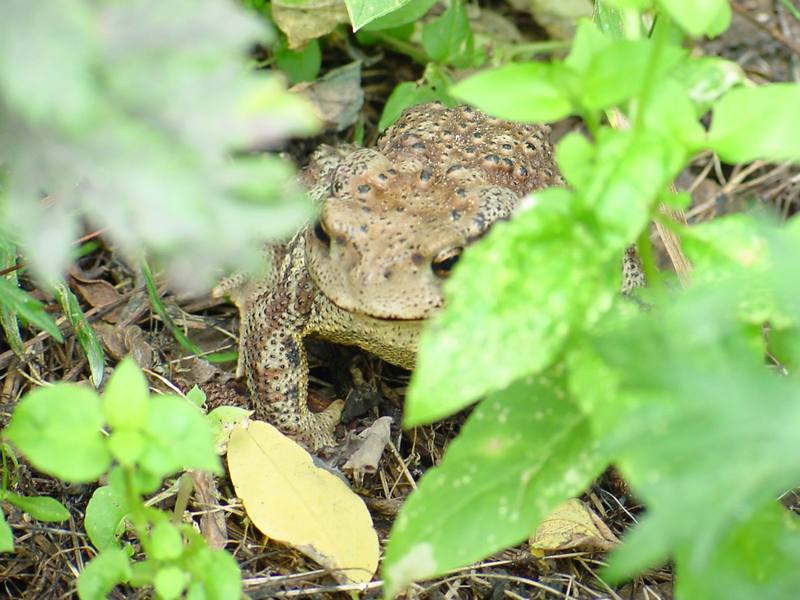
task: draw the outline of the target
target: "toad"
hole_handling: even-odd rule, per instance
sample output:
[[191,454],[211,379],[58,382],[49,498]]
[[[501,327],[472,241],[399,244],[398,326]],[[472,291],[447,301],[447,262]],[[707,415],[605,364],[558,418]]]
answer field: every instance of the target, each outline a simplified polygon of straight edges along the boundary
[[241,311],[240,358],[257,418],[264,419],[316,449],[333,443],[333,431],[340,418],[344,401],[336,400],[323,412],[313,413],[307,405],[308,365],[304,339],[313,336],[340,344],[358,346],[395,365],[412,370],[422,323],[443,306],[442,285],[466,247],[482,237],[496,221],[507,219],[528,192],[564,183],[555,165],[547,126],[512,123],[493,118],[466,106],[450,109],[436,103],[409,108],[380,138],[375,148],[320,147],[300,177],[320,206],[319,219],[296,234],[286,245],[270,247],[275,267],[267,281],[240,288],[237,301]]

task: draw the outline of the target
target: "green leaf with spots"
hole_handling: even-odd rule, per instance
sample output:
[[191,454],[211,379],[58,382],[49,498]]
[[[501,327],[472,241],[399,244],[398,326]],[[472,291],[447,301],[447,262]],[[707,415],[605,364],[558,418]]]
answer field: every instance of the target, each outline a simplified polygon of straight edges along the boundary
[[530,207],[509,222],[496,224],[485,239],[465,252],[446,287],[448,306],[423,333],[417,363],[407,398],[405,421],[407,426],[431,421],[452,414],[487,393],[504,388],[516,379],[543,369],[555,360],[569,337],[582,329],[590,327],[611,304],[620,286],[620,257],[624,246],[611,247],[602,239],[595,220],[579,212],[578,199],[564,189],[550,189],[533,195],[529,200]]
[[605,466],[605,458],[598,453],[586,419],[568,398],[562,379],[555,370],[535,380],[518,382],[484,400],[471,415],[458,438],[450,444],[440,465],[429,470],[404,505],[391,533],[383,569],[389,597],[413,580],[425,578],[475,561],[526,538],[546,514],[560,502],[580,492]]

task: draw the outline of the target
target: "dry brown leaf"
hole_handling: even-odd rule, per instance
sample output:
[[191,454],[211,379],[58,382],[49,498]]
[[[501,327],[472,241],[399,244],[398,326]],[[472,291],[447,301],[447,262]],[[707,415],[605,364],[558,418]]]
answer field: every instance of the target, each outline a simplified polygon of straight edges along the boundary
[[545,518],[529,539],[529,543],[532,553],[537,556],[542,556],[546,552],[565,551],[563,550],[608,551],[618,544],[619,540],[593,511],[579,499],[571,499],[560,505]]
[[309,100],[316,115],[324,124],[325,128],[342,131],[356,122],[364,101],[364,93],[361,83],[361,62],[353,62],[330,71],[320,78],[312,82],[302,82],[292,87],[291,91],[299,93]]
[[107,323],[99,322],[92,325],[95,332],[109,356],[116,360],[120,360],[126,356],[131,356],[138,365],[143,368],[148,368],[152,367],[154,351],[145,338],[144,333],[138,325],[130,325],[123,328]]
[[349,22],[349,17],[344,2],[340,0],[304,0],[301,4],[296,1],[272,0],[272,16],[276,24],[287,36],[287,43],[290,50],[299,50],[310,40],[326,35],[332,31],[340,24]]
[[373,424],[358,435],[356,447],[342,468],[353,475],[356,482],[360,481],[364,474],[375,473],[384,449],[389,442],[392,417],[379,417]]
[[[111,283],[107,281],[99,279],[89,279],[78,267],[73,267],[69,273],[72,286],[86,301],[92,308],[98,308],[119,300],[121,296]],[[111,323],[115,323],[119,320],[123,307],[121,304],[120,306],[104,314],[101,318],[105,321]]]
[[219,494],[217,489],[215,476],[209,473],[193,470],[189,470],[190,474],[194,483],[196,500],[202,508],[200,520],[200,531],[211,548],[218,549],[224,548],[227,542],[227,530],[224,511],[213,509],[221,507],[218,500]]
[[311,456],[297,444],[267,423],[252,420],[247,427],[236,427],[229,440],[227,461],[234,487],[254,525],[270,538],[290,545],[332,571],[332,575],[340,582],[362,583],[370,581],[378,566],[379,545],[370,514],[364,503],[341,479],[329,472],[314,466]]

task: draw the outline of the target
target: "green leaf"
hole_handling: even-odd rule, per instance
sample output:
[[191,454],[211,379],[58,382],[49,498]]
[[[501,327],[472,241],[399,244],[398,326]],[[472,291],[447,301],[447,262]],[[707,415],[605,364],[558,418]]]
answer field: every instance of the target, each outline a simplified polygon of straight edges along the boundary
[[91,390],[74,384],[57,384],[51,387],[35,389],[24,396],[16,406],[9,424],[4,434],[37,469],[67,481],[80,483],[94,481],[110,467],[111,459],[101,430],[103,422],[99,396]]
[[77,587],[78,595],[81,600],[105,600],[113,588],[118,584],[127,582],[131,576],[131,566],[127,555],[123,550],[116,548],[108,548],[99,554],[88,563],[78,577]]
[[158,395],[152,398],[148,425],[146,430],[148,442],[140,461],[142,468],[162,478],[185,468],[193,468],[218,473],[222,472],[219,459],[214,450],[214,439],[211,425],[202,413],[185,399],[176,396]]
[[800,587],[800,571],[796,568],[800,561],[800,528],[797,517],[786,510],[776,502],[771,501],[749,518],[734,520],[730,531],[718,541],[709,559],[699,562],[695,560],[692,544],[688,546],[677,556],[676,596],[687,598],[723,598],[727,600],[749,600],[753,598],[793,598]]
[[[618,581],[690,548],[693,566],[709,562],[718,543],[735,522],[797,484],[800,459],[794,451],[800,441],[800,398],[795,381],[773,374],[763,367],[763,346],[760,328],[741,323],[736,317],[737,300],[729,290],[743,288],[746,280],[733,278],[730,282],[695,286],[678,297],[671,295],[650,312],[628,320],[603,336],[599,346],[602,357],[620,378],[618,389],[595,407],[606,428],[599,443],[648,507],[647,515],[612,559],[610,574]],[[797,265],[781,274],[795,282]]]
[[27,513],[32,517],[37,520],[45,522],[60,522],[68,519],[70,515],[69,511],[60,502],[53,498],[45,496],[38,496],[34,497],[22,496],[7,491],[4,499]]
[[133,466],[143,454],[147,442],[144,432],[137,429],[124,428],[116,430],[112,432],[108,439],[108,448],[115,460],[120,464],[127,467]]
[[659,0],[658,3],[661,9],[671,17],[681,28],[694,37],[705,35],[713,37],[718,35],[728,28],[731,18],[731,11],[728,0]]
[[[29,9],[23,1],[0,5],[0,103],[4,107],[0,120],[0,160],[8,170],[2,219],[20,240],[30,270],[46,282],[60,281],[81,223],[100,229],[129,260],[136,262],[146,249],[183,288],[199,289],[218,277],[221,267],[255,271],[264,239],[294,232],[312,213],[289,169],[278,167],[276,160],[262,160],[260,172],[249,171],[246,179],[252,183],[272,180],[277,191],[254,202],[237,194],[241,186],[238,158],[231,160],[231,150],[274,146],[292,133],[313,131],[316,121],[308,102],[285,91],[281,78],[248,68],[245,58],[248,47],[267,36],[261,18],[226,0],[165,2],[138,0],[123,2],[91,2],[68,0]],[[14,98],[5,77],[14,70]],[[58,201],[40,202],[43,190]]]
[[149,408],[149,389],[147,381],[142,372],[131,358],[126,357],[117,366],[106,386],[102,396],[102,406],[105,419],[113,429],[139,429],[144,428],[148,420]]
[[563,80],[567,75],[564,68],[559,65],[531,62],[505,65],[496,69],[484,70],[459,82],[449,89],[450,95],[476,106],[488,114],[507,120],[528,122],[555,121],[564,118],[573,112],[572,102]]
[[531,195],[528,209],[518,214],[510,223],[497,223],[486,238],[466,251],[445,288],[447,300],[446,308],[426,329],[422,337],[416,367],[408,393],[405,420],[407,426],[435,420],[453,413],[485,394],[505,387],[515,380],[542,369],[555,360],[569,336],[591,325],[611,304],[619,288],[619,257],[624,247],[605,247],[593,221],[584,222],[578,214],[574,196],[566,190],[555,188]]
[[173,525],[166,521],[161,521],[154,526],[151,532],[151,541],[150,551],[152,554],[152,558],[158,561],[171,561],[177,559],[181,554],[183,550],[183,543],[180,531]]
[[671,78],[680,83],[685,89],[691,101],[699,104],[698,117],[708,110],[713,102],[715,102],[734,86],[744,84],[746,77],[742,69],[737,63],[716,57],[706,56],[692,58],[681,63],[671,74]]
[[390,95],[385,105],[378,125],[379,131],[383,131],[398,119],[406,108],[428,102],[438,101],[448,106],[453,106],[457,104],[447,93],[447,89],[451,82],[448,76],[434,63],[429,63],[425,71],[422,85],[415,82],[403,82],[397,85]]
[[289,50],[286,44],[285,38],[281,37],[281,42],[274,55],[276,64],[287,76],[291,84],[295,84],[304,81],[313,81],[317,76],[321,66],[321,53],[319,43],[316,39],[312,40],[301,50],[295,51]]
[[429,57],[435,62],[442,64],[453,64],[467,66],[471,60],[474,49],[474,41],[465,7],[461,0],[453,0],[447,10],[440,16],[422,26],[422,44]]
[[408,0],[404,5],[390,13],[372,21],[364,27],[364,31],[377,31],[396,28],[410,23],[414,23],[421,19],[430,9],[436,2],[436,0]]
[[241,594],[241,575],[239,567],[235,559],[227,552],[223,550],[212,550],[202,541],[202,545],[196,541],[192,543],[193,548],[191,559],[187,561],[188,567],[192,575],[193,582],[201,584],[204,594],[202,598],[209,600],[227,600],[231,598],[239,598]]
[[13,533],[5,518],[5,516],[1,510],[0,513],[0,553],[5,552],[14,552],[14,542]]
[[201,389],[195,384],[185,395],[186,399],[188,400],[198,408],[202,408],[205,404],[206,400],[206,396],[202,389]]
[[378,2],[371,0],[344,0],[352,26],[354,31],[358,31],[363,26],[406,5],[411,0],[385,0]]
[[[579,193],[580,200],[593,210],[597,219],[604,225],[603,234],[622,248],[636,239],[649,220],[651,210],[664,188],[678,173],[685,163],[687,156],[686,150],[669,137],[656,131],[618,130],[603,127],[597,135],[597,146],[590,172],[582,172],[583,184],[576,179],[572,182]],[[565,160],[571,171],[575,171],[575,164],[589,156],[566,157],[557,147],[556,159]],[[584,152],[586,149],[569,146],[570,150]]]
[[179,566],[167,566],[161,568],[157,571],[153,582],[155,590],[160,598],[164,600],[172,600],[179,597],[185,588],[187,581],[187,576]]
[[[3,329],[7,343],[17,356],[21,358],[24,356],[24,348],[16,312],[0,300],[0,325]],[[15,245],[0,233],[0,269],[8,269],[17,265],[17,250]],[[13,287],[19,287],[18,280],[17,270],[10,270],[4,277]]]
[[612,43],[612,39],[608,36],[603,34],[595,23],[587,19],[583,19],[578,23],[570,52],[564,60],[564,65],[569,68],[578,73],[583,73],[588,70],[593,58]]
[[98,339],[80,307],[78,300],[65,284],[55,284],[55,292],[64,313],[71,325],[77,339],[90,367],[91,380],[95,387],[99,387],[103,380],[105,357],[104,352]]
[[612,42],[593,56],[586,71],[580,74],[581,82],[579,101],[590,110],[600,110],[616,105],[640,93],[646,80],[650,77],[657,80],[679,63],[685,53],[682,49],[670,46],[662,48],[654,73],[652,56],[655,46],[651,40],[617,40]]
[[646,130],[660,133],[666,139],[671,139],[683,146],[687,154],[692,154],[701,149],[705,144],[706,133],[696,114],[695,107],[688,94],[678,83],[669,79],[663,79],[654,86],[651,97],[643,109],[643,121]]
[[123,495],[110,486],[103,486],[96,489],[87,505],[84,520],[84,527],[93,545],[101,552],[105,550],[116,546],[123,520],[130,511],[128,504]]
[[562,379],[556,370],[530,382],[519,381],[481,402],[469,418],[457,439],[450,444],[440,465],[427,471],[416,489],[406,501],[392,530],[382,573],[387,583],[387,595],[391,597],[411,581],[436,575],[453,568],[468,564],[525,539],[547,513],[559,503],[582,491],[605,466],[605,458],[594,450],[594,442],[586,419],[567,398]]
[[759,159],[778,161],[788,160],[800,163],[800,113],[797,109],[800,104],[800,84],[779,83],[750,88],[737,88],[728,93],[715,105],[711,127],[708,136],[708,145],[723,160],[730,163],[746,162]]
[[7,310],[48,333],[59,342],[64,341],[60,331],[53,320],[45,311],[41,303],[23,291],[14,283],[5,278],[0,278],[0,304]]

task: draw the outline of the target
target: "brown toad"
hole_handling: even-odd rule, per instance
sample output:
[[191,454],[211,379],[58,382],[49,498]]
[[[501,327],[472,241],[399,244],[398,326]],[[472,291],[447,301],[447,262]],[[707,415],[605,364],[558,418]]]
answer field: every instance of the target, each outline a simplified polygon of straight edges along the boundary
[[421,324],[442,306],[441,285],[465,247],[485,234],[494,222],[509,217],[521,198],[533,190],[563,183],[553,160],[548,127],[504,122],[467,107],[449,109],[434,103],[411,108],[380,138],[375,149],[320,147],[302,177],[321,207],[319,220],[298,233],[287,245],[273,249],[276,269],[269,280],[253,287],[239,304],[243,315],[240,340],[241,359],[257,417],[269,420],[285,432],[299,436],[315,449],[333,442],[332,433],[340,418],[343,402],[338,400],[322,413],[312,413],[307,406],[308,367],[303,338],[312,336],[365,349],[389,362],[409,369],[413,368]]

